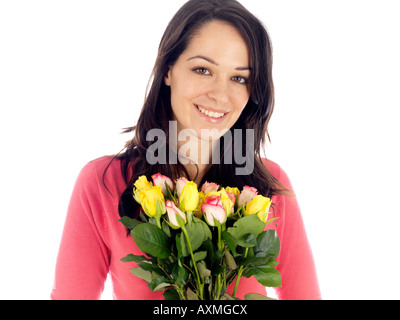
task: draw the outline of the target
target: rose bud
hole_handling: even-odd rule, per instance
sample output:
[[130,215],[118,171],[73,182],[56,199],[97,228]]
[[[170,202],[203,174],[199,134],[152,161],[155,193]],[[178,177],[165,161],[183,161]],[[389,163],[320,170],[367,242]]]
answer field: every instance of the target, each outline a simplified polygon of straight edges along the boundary
[[178,197],[180,197],[180,195],[182,191],[183,188],[188,181],[185,177],[182,177],[176,180],[175,181],[176,185],[176,189]]
[[219,188],[221,186],[215,183],[211,183],[206,181],[202,186],[201,191],[203,191],[205,195],[210,192],[213,191],[217,191]]
[[215,226],[217,222],[217,224],[223,224],[226,222],[227,216],[225,209],[222,204],[221,198],[219,196],[215,195],[211,195],[211,196],[206,197],[204,203],[203,203],[201,208],[203,213],[205,214],[205,218],[207,222],[210,226]]
[[247,186],[244,186],[242,192],[239,194],[238,199],[238,206],[239,208],[251,201],[257,194],[258,192],[256,188]]
[[268,217],[269,211],[270,206],[272,202],[271,202],[270,198],[262,196],[263,195],[256,195],[251,201],[247,203],[246,208],[246,215],[255,214],[257,215],[262,222],[266,223]]
[[[176,207],[175,203],[172,201],[168,200],[166,203],[166,208],[169,222],[172,228],[179,228],[183,226],[186,222],[187,221],[186,216],[180,209]],[[182,219],[177,218],[178,215]]]
[[186,211],[188,212],[192,212],[197,208],[199,200],[199,194],[198,190],[197,185],[195,182],[191,181],[187,181],[185,185],[183,187],[180,194],[179,199],[179,204],[181,209]]
[[172,191],[173,189],[173,184],[172,180],[168,177],[160,174],[161,173],[156,173],[158,174],[152,175],[153,183],[156,186],[161,186],[162,188],[162,192],[166,197],[167,195],[167,189],[165,185],[166,182]]

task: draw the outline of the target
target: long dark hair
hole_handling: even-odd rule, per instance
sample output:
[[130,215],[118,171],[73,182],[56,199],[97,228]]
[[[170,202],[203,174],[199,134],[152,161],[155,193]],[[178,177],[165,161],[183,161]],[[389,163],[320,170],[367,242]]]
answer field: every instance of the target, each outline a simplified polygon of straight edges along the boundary
[[[190,0],[182,6],[169,23],[161,40],[147,95],[136,125],[126,129],[125,133],[134,132],[134,137],[125,146],[125,151],[115,157],[121,160],[121,170],[127,184],[127,188],[121,196],[119,203],[119,216],[136,217],[139,208],[132,196],[132,190],[133,184],[139,176],[144,175],[150,180],[152,175],[159,172],[174,179],[184,175],[191,181],[197,177],[190,177],[182,164],[169,164],[167,152],[167,164],[160,164],[150,165],[146,159],[146,152],[152,142],[146,141],[147,132],[152,129],[160,129],[167,134],[166,144],[168,149],[168,126],[172,116],[170,89],[164,82],[169,66],[172,66],[187,47],[192,37],[205,23],[218,20],[230,23],[242,34],[251,52],[252,70],[250,82],[251,86],[250,98],[240,117],[231,129],[232,134],[234,129],[240,129],[243,134],[242,141],[245,141],[245,129],[254,129],[254,169],[251,174],[237,176],[235,172],[236,164],[226,164],[224,160],[224,144],[220,143],[220,164],[213,164],[201,181],[211,181],[221,185],[241,188],[246,185],[256,187],[260,194],[271,197],[275,194],[281,194],[286,192],[285,188],[269,173],[262,161],[260,149],[269,137],[268,126],[274,107],[274,87],[272,77],[272,47],[268,33],[262,23],[252,14],[238,2],[234,0]],[[246,144],[242,144],[243,155],[247,154],[245,150]],[[233,145],[238,142],[233,140]]]

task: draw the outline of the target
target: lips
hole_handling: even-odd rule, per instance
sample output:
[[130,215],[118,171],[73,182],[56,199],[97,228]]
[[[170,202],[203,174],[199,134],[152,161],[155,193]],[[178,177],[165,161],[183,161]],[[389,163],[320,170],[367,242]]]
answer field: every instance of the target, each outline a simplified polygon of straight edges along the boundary
[[199,105],[195,105],[198,110],[204,115],[210,118],[214,119],[218,119],[222,118],[228,113],[227,111],[217,110]]

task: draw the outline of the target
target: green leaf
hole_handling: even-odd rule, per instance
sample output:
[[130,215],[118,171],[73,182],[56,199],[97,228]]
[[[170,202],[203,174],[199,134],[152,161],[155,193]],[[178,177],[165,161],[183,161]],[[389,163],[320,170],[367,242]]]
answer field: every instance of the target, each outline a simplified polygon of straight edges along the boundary
[[138,266],[142,268],[143,270],[148,271],[155,272],[159,274],[160,275],[164,274],[163,273],[162,271],[157,265],[147,261],[141,261]]
[[211,231],[209,227],[204,221],[197,218],[198,217],[193,216],[193,221],[195,224],[199,224],[197,226],[197,228],[201,228],[200,227],[203,229],[203,233],[204,237],[203,242],[207,240],[208,239],[212,240],[212,235]]
[[257,244],[257,240],[255,235],[251,233],[247,234],[242,237],[243,241],[242,245],[240,246],[247,247],[253,247]]
[[225,268],[222,263],[222,258],[223,258],[220,250],[215,250],[211,241],[208,239],[203,243],[202,248],[202,249],[207,251],[207,255],[205,261],[207,265],[207,268],[211,271],[213,275],[216,275],[220,273],[225,270]]
[[174,288],[173,288],[166,290],[163,294],[165,300],[180,300],[180,297],[176,289]]
[[270,298],[268,297],[260,294],[254,293],[249,293],[244,296],[245,301],[246,300],[276,300],[272,298]]
[[265,222],[266,225],[273,222],[274,221],[279,219],[279,217],[275,218],[274,218]]
[[249,240],[249,234],[253,234],[255,238],[264,231],[265,225],[256,215],[249,215],[240,219],[234,223],[233,227],[227,229],[227,233],[228,232],[237,240],[237,244],[243,247],[247,247],[252,246]]
[[152,279],[151,272],[143,270],[143,269],[139,267],[136,267],[128,270],[134,275],[144,280],[149,283],[150,281],[151,283]]
[[186,295],[188,300],[199,300],[198,296],[189,288],[187,289],[187,293]]
[[173,190],[170,187],[166,181],[165,180],[165,184],[167,192],[168,198],[167,197],[166,201],[167,199],[172,200],[176,203],[176,202],[175,198],[173,194]]
[[158,227],[157,224],[157,220],[153,217],[149,217],[149,219],[148,223],[149,223]]
[[[178,251],[178,257],[180,252],[181,252],[182,256],[185,257],[186,257],[190,255],[190,251],[187,244],[186,237],[185,238],[184,234],[180,234],[179,239],[180,247],[181,249],[179,253],[179,248]],[[178,247],[178,244],[177,245]]]
[[156,278],[149,283],[148,284],[149,288],[154,292],[155,291],[164,291],[164,288],[172,285],[172,281],[164,277],[161,276]]
[[162,229],[166,235],[170,238],[171,238],[171,232],[168,224],[167,221],[164,220],[162,223]]
[[133,229],[135,227],[139,224],[141,224],[141,222],[135,219],[133,219],[127,216],[124,216],[119,220],[125,227],[129,229]]
[[145,256],[141,255],[137,255],[129,254],[128,255],[121,259],[120,260],[120,261],[125,262],[140,262],[148,260]]
[[256,267],[253,267],[249,268],[248,272],[252,274],[256,279],[258,282],[267,287],[279,287],[282,285],[281,278],[279,271],[271,267],[265,266],[260,266]]
[[204,261],[202,261],[197,263],[197,266],[200,277],[204,280],[206,279],[207,281],[204,282],[208,283],[209,281],[209,279],[211,275],[211,271],[208,269],[207,269],[205,264]]
[[142,223],[134,228],[131,232],[131,234],[136,244],[140,250],[152,256],[162,259],[164,259],[170,256],[170,248],[169,239],[167,235],[160,229],[156,226],[152,224],[148,223]]
[[148,222],[148,220],[146,216],[144,215],[143,214],[140,210],[140,214],[139,214],[141,219],[142,219],[143,222]]
[[278,266],[280,262],[276,261],[270,261],[266,263],[265,266],[274,267]]
[[257,238],[257,243],[255,247],[254,248],[255,257],[270,257],[274,260],[276,259],[279,253],[280,249],[280,241],[278,236],[275,230],[269,230],[262,232]]
[[222,232],[222,238],[228,247],[234,257],[235,257],[238,255],[236,251],[236,247],[237,243],[235,238],[227,231],[226,230]]
[[222,262],[223,258],[222,254],[220,250],[216,250],[218,251],[215,251],[214,259],[211,269],[213,275],[217,275],[224,271],[226,269],[225,266],[223,266]]
[[233,257],[229,251],[226,251],[224,255],[225,257],[226,264],[229,270],[233,270],[237,269],[237,265]]
[[172,271],[172,273],[171,275],[174,280],[175,284],[179,286],[183,286],[187,283],[189,275],[186,269],[182,267],[179,263],[176,263]]
[[254,257],[248,257],[242,261],[240,261],[240,265],[250,266],[253,267],[262,266],[264,265],[273,267],[280,263],[278,263],[276,264],[271,261],[271,257],[256,257],[252,256]]
[[177,256],[179,260],[182,256],[183,258],[182,244],[181,235],[183,234],[177,234],[175,238],[176,245],[177,251]]
[[[206,240],[211,238],[211,232],[206,224],[202,221],[194,217],[193,216],[193,221],[191,224],[187,224],[185,227],[188,234],[191,246],[194,253]],[[184,257],[190,255],[186,238],[183,234],[181,238],[180,237],[181,243],[182,253]]]
[[204,260],[205,259],[207,255],[207,251],[200,251],[195,253],[194,254],[194,258],[196,262],[202,260]]

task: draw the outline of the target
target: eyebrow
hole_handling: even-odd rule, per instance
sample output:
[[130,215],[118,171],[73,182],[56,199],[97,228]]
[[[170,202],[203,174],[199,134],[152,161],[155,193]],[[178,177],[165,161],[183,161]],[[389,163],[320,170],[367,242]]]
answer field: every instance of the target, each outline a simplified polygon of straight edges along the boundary
[[[214,65],[219,66],[219,64],[212,59],[208,57],[201,55],[196,55],[186,60],[188,61],[196,59],[202,59],[207,61]],[[252,70],[252,68],[248,67],[238,67],[234,69],[236,70],[243,71],[248,70]]]

